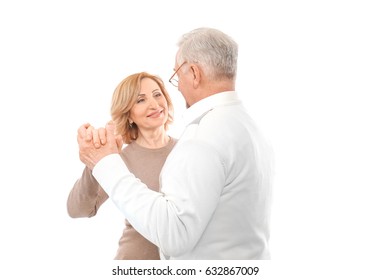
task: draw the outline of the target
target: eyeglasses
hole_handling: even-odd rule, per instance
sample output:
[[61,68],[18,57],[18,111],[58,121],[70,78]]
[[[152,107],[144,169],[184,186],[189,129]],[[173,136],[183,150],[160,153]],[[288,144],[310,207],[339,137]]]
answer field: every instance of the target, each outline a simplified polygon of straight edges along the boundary
[[178,87],[178,81],[177,77],[175,78],[176,75],[179,70],[186,62],[185,60],[177,69],[178,70],[175,70],[174,74],[170,77],[169,81],[173,86]]

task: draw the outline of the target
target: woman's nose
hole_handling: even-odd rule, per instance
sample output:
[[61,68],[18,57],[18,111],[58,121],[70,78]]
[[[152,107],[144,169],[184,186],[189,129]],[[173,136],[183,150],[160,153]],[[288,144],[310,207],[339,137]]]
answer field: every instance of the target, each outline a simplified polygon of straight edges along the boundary
[[151,98],[149,102],[149,107],[155,109],[157,109],[159,106],[158,102],[153,98]]

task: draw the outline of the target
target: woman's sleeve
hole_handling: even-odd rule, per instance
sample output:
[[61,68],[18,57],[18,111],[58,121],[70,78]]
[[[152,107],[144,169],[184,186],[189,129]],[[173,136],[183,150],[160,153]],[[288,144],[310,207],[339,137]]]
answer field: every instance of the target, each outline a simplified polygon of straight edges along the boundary
[[99,208],[108,198],[107,194],[101,187],[97,181],[92,174],[91,170],[86,167],[85,168],[82,175],[75,183],[69,194],[67,201],[67,209],[69,216],[73,218],[86,217],[91,217],[95,216]]

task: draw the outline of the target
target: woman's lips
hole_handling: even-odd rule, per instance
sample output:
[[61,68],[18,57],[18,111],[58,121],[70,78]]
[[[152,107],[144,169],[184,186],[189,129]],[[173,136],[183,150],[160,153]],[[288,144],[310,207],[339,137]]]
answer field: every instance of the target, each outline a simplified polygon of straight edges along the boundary
[[164,110],[158,110],[148,115],[147,116],[147,117],[156,118],[160,116],[163,111]]

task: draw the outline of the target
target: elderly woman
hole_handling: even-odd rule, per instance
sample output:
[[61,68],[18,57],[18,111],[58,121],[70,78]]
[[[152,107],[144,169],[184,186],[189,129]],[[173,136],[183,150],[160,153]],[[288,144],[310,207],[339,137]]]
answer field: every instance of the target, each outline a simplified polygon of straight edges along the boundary
[[[127,76],[116,88],[112,98],[111,115],[116,127],[116,133],[123,142],[127,144],[121,152],[122,159],[133,174],[153,190],[159,191],[159,175],[165,161],[175,144],[177,140],[170,137],[167,133],[168,126],[172,121],[173,107],[170,97],[159,77],[143,72]],[[92,175],[92,171],[86,166],[80,179],[78,179],[70,192],[67,202],[68,213],[72,218],[83,217],[91,217],[96,215],[99,208],[109,197]],[[121,260],[146,259],[151,260],[160,258],[158,247],[146,239],[133,228],[126,219],[125,226],[119,244],[115,259]],[[105,141],[104,131],[98,131],[86,124],[79,129],[79,134],[83,131],[89,131],[91,139],[99,145]]]

